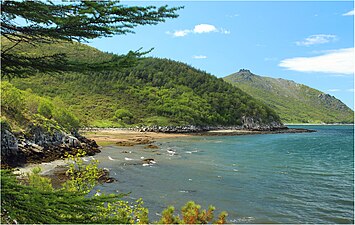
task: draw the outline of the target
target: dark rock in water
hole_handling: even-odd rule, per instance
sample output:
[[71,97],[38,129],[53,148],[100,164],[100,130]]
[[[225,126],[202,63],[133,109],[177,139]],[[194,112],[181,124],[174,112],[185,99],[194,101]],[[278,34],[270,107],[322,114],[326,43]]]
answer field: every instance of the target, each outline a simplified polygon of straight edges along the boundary
[[148,158],[146,159],[141,160],[146,163],[149,163],[155,160],[152,158]]
[[159,147],[155,145],[150,144],[144,147],[146,149],[158,149]]
[[154,142],[154,141],[150,140],[152,139],[146,138],[132,138],[126,141],[120,141],[116,142],[116,145],[121,146],[131,147],[132,146],[144,144],[150,144]]
[[115,144],[119,146],[130,147],[136,145],[135,143],[127,141],[119,141],[115,143]]
[[109,176],[109,171],[105,169],[103,169],[98,181],[101,183],[112,183],[117,181],[118,180],[114,178]]

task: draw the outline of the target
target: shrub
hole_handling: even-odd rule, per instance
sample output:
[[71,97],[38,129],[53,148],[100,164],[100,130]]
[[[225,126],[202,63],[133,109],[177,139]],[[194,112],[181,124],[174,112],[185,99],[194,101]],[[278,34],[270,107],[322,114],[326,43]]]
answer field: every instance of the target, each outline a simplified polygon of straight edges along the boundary
[[70,131],[74,129],[75,130],[79,128],[80,124],[80,123],[76,116],[70,112],[66,110],[61,108],[57,108],[53,115],[55,120],[62,126],[66,129]]
[[38,113],[49,119],[53,118],[52,117],[52,114],[54,106],[53,105],[49,100],[45,99],[41,99],[38,106]]
[[121,121],[127,124],[132,124],[133,122],[133,115],[129,110],[125,109],[120,109],[116,110],[114,115],[114,119],[118,121]]
[[2,80],[1,85],[1,108],[7,111],[9,111],[15,113],[20,113],[23,109],[23,103],[22,105],[23,99],[22,92],[18,89],[8,82]]
[[174,207],[172,206],[169,207],[162,212],[162,216],[158,223],[163,224],[203,224],[212,223],[212,222],[216,224],[225,224],[226,222],[226,217],[229,215],[225,212],[221,212],[218,217],[217,221],[213,221],[215,207],[211,206],[209,206],[208,210],[201,210],[201,206],[192,201],[189,201],[183,206],[181,210],[182,218],[178,216],[174,216]]

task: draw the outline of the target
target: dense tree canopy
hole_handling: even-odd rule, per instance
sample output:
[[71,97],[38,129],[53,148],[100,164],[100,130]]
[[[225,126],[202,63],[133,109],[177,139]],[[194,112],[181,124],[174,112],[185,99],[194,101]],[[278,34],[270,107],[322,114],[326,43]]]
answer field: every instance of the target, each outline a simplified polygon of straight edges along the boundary
[[[38,57],[34,57],[27,54],[16,54],[11,50],[17,47],[21,43],[28,43],[32,45],[55,42],[59,40],[74,41],[84,42],[95,38],[134,33],[134,27],[141,25],[155,25],[160,22],[164,22],[167,18],[175,18],[179,15],[175,13],[180,7],[169,8],[168,6],[163,6],[158,8],[154,6],[141,7],[137,6],[126,6],[119,3],[119,1],[79,1],[67,3],[53,3],[49,1],[1,1],[1,33],[2,37],[10,41],[12,44],[2,48],[1,52],[2,70],[2,76],[21,76],[38,71],[59,71],[65,69],[73,69],[78,67],[78,65],[70,66],[64,54],[47,55]],[[122,64],[121,61],[125,62],[126,58],[116,57],[107,63]],[[128,59],[142,54],[138,52],[129,52]]]
[[[142,57],[135,65],[129,68],[112,68],[104,71],[78,72],[66,72],[56,76],[51,73],[43,73],[31,77],[11,80],[13,84],[18,88],[25,90],[29,88],[39,95],[62,99],[69,107],[72,112],[81,120],[83,126],[104,127],[114,127],[144,125],[159,125],[163,126],[174,125],[242,125],[243,116],[259,119],[264,124],[280,120],[275,112],[239,89],[205,72],[197,70],[190,66],[172,60]],[[75,60],[79,63],[92,63],[97,64],[108,59],[111,55],[99,51],[83,44],[58,43],[49,45],[40,45],[35,48],[28,45],[20,45],[22,51],[40,55],[41,52],[48,52],[57,53],[66,52],[71,60]],[[130,114],[125,113],[127,110]]]

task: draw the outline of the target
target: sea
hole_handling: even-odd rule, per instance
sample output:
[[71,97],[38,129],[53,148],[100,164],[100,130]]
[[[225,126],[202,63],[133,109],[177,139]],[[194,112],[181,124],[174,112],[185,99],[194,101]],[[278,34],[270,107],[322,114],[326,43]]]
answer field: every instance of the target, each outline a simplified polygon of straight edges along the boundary
[[[195,136],[164,139],[159,139],[154,143],[159,149],[146,149],[144,145],[131,147],[107,146],[102,149],[102,152],[94,157],[100,161],[100,166],[109,169],[111,177],[116,178],[117,182],[101,185],[97,187],[101,192],[110,193],[129,193],[127,200],[134,201],[139,198],[143,199],[145,207],[149,208],[149,216],[152,221],[157,220],[165,208],[171,205],[175,207],[177,215],[185,203],[191,200],[205,208],[211,205],[216,206],[216,214],[222,211],[228,211],[228,222],[247,224],[284,223],[303,224],[307,223],[328,224],[354,223],[354,127],[350,125],[325,126],[289,126],[295,128],[302,128],[313,129],[318,132],[308,133],[267,134],[234,136]],[[142,162],[143,159],[151,159],[150,163]]]

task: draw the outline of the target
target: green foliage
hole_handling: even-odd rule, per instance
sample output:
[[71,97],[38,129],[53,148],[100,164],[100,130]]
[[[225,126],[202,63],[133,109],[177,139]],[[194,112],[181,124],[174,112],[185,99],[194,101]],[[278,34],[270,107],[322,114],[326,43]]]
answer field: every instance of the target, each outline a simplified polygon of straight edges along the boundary
[[67,158],[68,162],[69,168],[66,173],[69,178],[63,185],[64,189],[71,192],[77,192],[87,194],[98,184],[98,180],[101,175],[103,171],[98,166],[98,160],[91,160],[88,165],[84,163],[81,157],[85,156],[87,153],[80,151],[74,156],[66,153],[65,157]]
[[[96,38],[130,33],[134,33],[133,29],[138,26],[143,25],[155,25],[161,22],[165,22],[166,18],[175,18],[178,16],[175,12],[182,7],[177,7],[169,8],[166,6],[159,7],[151,6],[142,7],[121,5],[118,0],[112,1],[73,1],[68,4],[37,1],[1,1],[1,33],[3,38],[11,43],[7,45],[2,45],[1,53],[2,71],[2,77],[22,77],[35,74],[39,71],[45,72],[78,71],[100,69],[106,68],[112,66],[120,67],[130,65],[140,56],[145,53],[131,51],[125,56],[114,56],[104,63],[98,64],[78,64],[77,62],[68,60],[66,53],[57,53],[51,54],[47,53],[40,55],[32,55],[25,52],[17,52],[18,48],[21,44],[28,43],[33,46],[64,41],[85,41]],[[18,18],[26,22],[21,23],[17,22]]]
[[23,109],[23,104],[22,104],[24,97],[21,91],[9,83],[5,81],[1,81],[1,106],[2,110],[9,112],[16,113],[20,113]]
[[107,221],[113,223],[118,220],[122,220],[123,218],[124,223],[133,224],[135,223],[140,224],[145,224],[149,223],[148,214],[149,213],[148,209],[143,207],[143,203],[142,199],[138,199],[135,203],[132,204],[127,201],[116,201],[118,202],[104,204],[100,207],[102,211],[100,215],[100,217],[101,217]]
[[80,127],[80,123],[78,118],[72,113],[64,108],[59,108],[54,112],[53,119],[55,120],[63,127],[67,130],[71,131],[72,130],[76,130]]
[[57,105],[48,98],[38,96],[29,89],[25,91],[19,90],[7,81],[2,81],[0,85],[1,89],[1,111],[2,119],[6,120],[9,125],[16,130],[25,130],[29,124],[37,125],[50,132],[57,130],[62,130],[69,131],[78,129],[80,125],[79,121],[72,113],[67,110],[67,106],[63,103]]
[[[41,74],[32,77],[11,80],[16,87],[23,89],[31,88],[35,92],[43,96],[58,97],[66,104],[71,106],[70,110],[79,118],[84,126],[117,127],[144,125],[160,125],[164,126],[171,125],[240,125],[242,116],[256,117],[266,124],[273,121],[279,121],[277,114],[263,103],[254,99],[239,89],[207,73],[193,68],[185,64],[166,59],[148,58],[142,58],[134,67],[127,69],[110,68],[105,71],[86,73],[64,73],[59,76],[52,74]],[[35,49],[27,49],[28,52],[39,52],[41,48],[54,53],[65,51],[74,58],[83,62],[90,60],[99,62],[110,56],[88,46],[76,44],[53,44],[50,48],[43,46],[39,46]],[[114,115],[117,109],[126,109],[131,115],[118,117]],[[81,51],[74,51],[80,47]]]
[[128,124],[132,124],[133,122],[133,115],[129,110],[125,109],[119,109],[115,111],[114,116],[114,120],[121,121],[124,123]]
[[278,112],[281,118],[284,123],[354,123],[354,112],[339,100],[312,88],[288,80],[257,76],[248,72],[239,71],[240,72],[227,76],[224,79],[259,100],[263,102]]
[[[52,224],[73,223],[71,224],[96,223],[105,223],[106,221],[102,216],[101,218],[102,207],[97,207],[106,202],[119,202],[122,195],[111,195],[88,197],[84,194],[79,192],[69,192],[64,189],[53,190],[41,188],[42,180],[34,179],[33,182],[40,182],[38,183],[32,183],[32,186],[23,185],[18,182],[13,174],[9,171],[1,170],[1,223],[6,223],[10,224],[14,223],[27,224],[36,224],[41,223]],[[114,223],[122,223],[127,220],[117,218]]]
[[175,208],[173,206],[169,206],[169,207],[164,210],[163,210],[161,219],[157,222],[160,224],[177,224],[182,223],[182,222],[179,217],[174,215]]
[[32,187],[41,191],[54,191],[54,189],[52,186],[51,180],[48,178],[40,176],[39,173],[41,172],[41,168],[37,167],[32,170],[32,173],[31,173],[27,175],[28,179],[28,183],[30,187]]
[[47,99],[43,99],[39,102],[38,109],[38,113],[49,119],[52,117],[53,108],[54,108],[53,104],[48,100]]
[[160,220],[157,222],[160,224],[206,224],[210,223],[221,224],[226,224],[226,217],[229,215],[225,212],[221,212],[218,217],[217,221],[213,221],[214,217],[214,215],[215,207],[211,206],[209,206],[208,210],[201,210],[201,206],[192,201],[189,201],[183,206],[181,210],[182,218],[179,218],[181,217],[173,215],[175,210],[173,206],[171,206],[166,209],[162,212],[162,216]]

